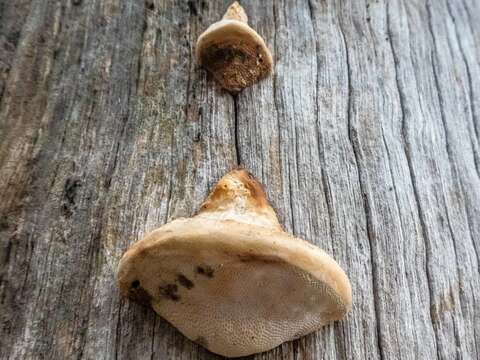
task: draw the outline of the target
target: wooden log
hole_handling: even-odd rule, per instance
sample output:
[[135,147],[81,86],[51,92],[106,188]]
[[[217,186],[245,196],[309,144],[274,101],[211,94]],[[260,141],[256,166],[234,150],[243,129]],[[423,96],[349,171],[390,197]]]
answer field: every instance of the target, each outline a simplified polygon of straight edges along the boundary
[[120,256],[134,241],[173,218],[193,215],[218,178],[235,167],[245,167],[261,180],[286,230],[319,245],[337,259],[352,280],[354,307],[346,319],[266,353],[249,357],[257,359],[475,359],[480,357],[480,26],[480,2],[472,0],[380,0],[242,1],[252,25],[265,39],[275,59],[275,74],[234,97],[224,91],[194,62],[194,44],[201,31],[220,18],[228,5],[228,1],[118,0],[0,0],[0,359],[38,358],[59,359],[211,359],[220,358],[188,340],[151,310],[119,298],[115,273]]

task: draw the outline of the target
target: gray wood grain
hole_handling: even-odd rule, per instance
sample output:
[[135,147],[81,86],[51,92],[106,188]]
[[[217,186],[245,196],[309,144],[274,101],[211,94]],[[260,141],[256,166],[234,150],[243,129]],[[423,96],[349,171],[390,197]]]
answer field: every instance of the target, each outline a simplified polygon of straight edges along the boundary
[[220,358],[188,340],[152,311],[120,298],[115,279],[117,263],[128,246],[161,224],[178,217],[193,215],[219,176],[238,166],[246,167],[261,180],[286,229],[325,249],[337,259],[352,280],[354,307],[345,320],[251,359],[476,359],[480,357],[480,26],[480,2],[473,0],[393,0],[243,1],[253,27],[264,37],[276,60],[275,75],[233,97],[220,89],[194,61],[194,43],[199,34],[225,11],[228,1],[92,0],[0,0],[0,329],[0,359],[212,359]]

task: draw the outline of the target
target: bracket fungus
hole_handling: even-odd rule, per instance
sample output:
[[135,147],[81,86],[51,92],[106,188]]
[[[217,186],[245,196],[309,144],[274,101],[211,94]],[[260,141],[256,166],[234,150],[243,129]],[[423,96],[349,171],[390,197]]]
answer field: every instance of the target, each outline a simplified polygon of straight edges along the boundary
[[222,177],[201,207],[199,213],[191,218],[177,219],[155,230],[131,247],[122,257],[117,274],[121,295],[151,307],[187,337],[215,353],[230,357],[238,357],[269,350],[284,342],[301,337],[332,321],[341,319],[351,307],[351,286],[348,278],[339,265],[320,248],[284,232],[273,209],[268,202],[262,187],[246,170],[234,170]]
[[270,52],[261,36],[247,24],[248,19],[244,9],[235,1],[228,9],[221,21],[212,24],[198,39],[196,46],[196,57],[199,64],[206,68],[223,88],[234,93],[238,92],[267,76],[273,70],[273,60]]

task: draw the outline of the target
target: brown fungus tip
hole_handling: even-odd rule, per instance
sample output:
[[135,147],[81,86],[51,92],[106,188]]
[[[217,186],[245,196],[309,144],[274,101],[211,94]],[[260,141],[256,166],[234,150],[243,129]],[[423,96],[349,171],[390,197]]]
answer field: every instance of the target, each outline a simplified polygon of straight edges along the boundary
[[237,20],[246,23],[248,23],[248,18],[246,13],[242,6],[236,1],[235,2],[231,4],[224,15],[222,19],[225,20]]
[[248,18],[244,10],[238,2],[234,2],[227,10],[222,20],[213,24],[198,38],[196,46],[196,56],[198,63],[209,71],[222,88],[233,93],[237,93],[246,87],[253,85],[273,71],[273,60],[270,52],[261,36],[248,25]]
[[283,231],[260,183],[249,172],[237,168],[221,178],[205,201],[198,214],[191,218],[175,220],[155,230],[131,247],[121,259],[118,271],[118,283],[123,296],[151,307],[187,337],[215,353],[229,357],[244,356],[269,350],[283,343],[317,330],[324,325],[344,317],[352,305],[350,282],[341,267],[322,250],[301,239],[292,236]]

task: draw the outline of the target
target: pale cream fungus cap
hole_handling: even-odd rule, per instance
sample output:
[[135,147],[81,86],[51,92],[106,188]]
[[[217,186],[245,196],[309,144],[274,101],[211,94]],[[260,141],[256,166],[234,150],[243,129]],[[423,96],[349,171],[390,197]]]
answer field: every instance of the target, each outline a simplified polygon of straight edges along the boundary
[[196,56],[198,63],[207,69],[224,89],[234,93],[238,92],[265,77],[273,71],[273,59],[264,41],[259,34],[248,25],[248,18],[243,8],[236,1],[228,9],[222,20],[213,24],[198,38],[196,46]]
[[222,177],[195,217],[174,220],[152,232],[131,247],[121,259],[118,272],[119,285],[122,295],[152,308],[187,337],[215,353],[229,357],[238,357],[269,350],[284,342],[301,337],[332,321],[341,319],[352,306],[351,287],[347,276],[336,262],[322,250],[305,241],[284,232],[259,183],[246,170],[235,170]]

